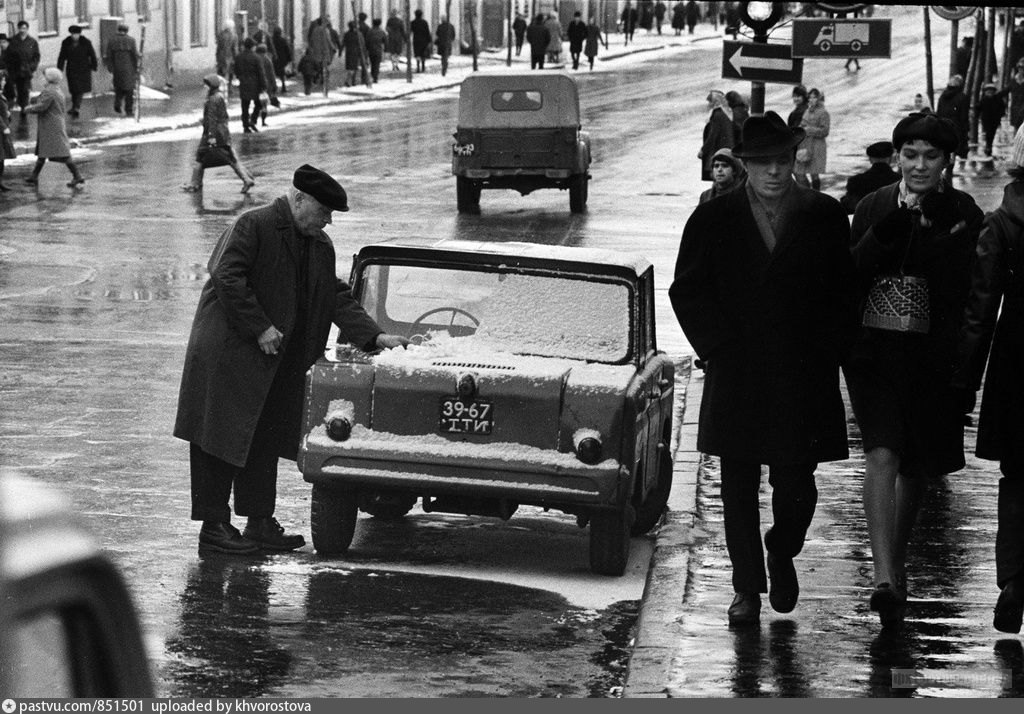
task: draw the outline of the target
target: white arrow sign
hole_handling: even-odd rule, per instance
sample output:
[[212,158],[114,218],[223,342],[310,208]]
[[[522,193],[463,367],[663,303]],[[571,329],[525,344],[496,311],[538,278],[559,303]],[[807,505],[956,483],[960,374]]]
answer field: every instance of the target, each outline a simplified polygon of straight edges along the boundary
[[742,75],[744,69],[755,69],[788,72],[793,71],[794,67],[793,59],[758,57],[747,57],[743,55],[741,46],[729,57],[729,62],[738,73]]

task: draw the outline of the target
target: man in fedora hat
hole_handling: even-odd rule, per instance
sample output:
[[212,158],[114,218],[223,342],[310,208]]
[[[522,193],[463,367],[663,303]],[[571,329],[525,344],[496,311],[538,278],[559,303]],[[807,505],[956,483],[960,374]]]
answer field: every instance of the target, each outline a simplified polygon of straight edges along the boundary
[[840,198],[840,202],[851,216],[854,212],[858,202],[873,191],[900,180],[900,174],[893,169],[891,164],[894,151],[893,143],[887,141],[880,141],[867,146],[866,152],[870,165],[867,170],[854,175],[847,180],[845,194]]
[[[249,554],[260,550],[288,551],[305,545],[302,535],[287,533],[274,517],[278,458],[297,458],[305,372],[323,352],[333,321],[340,329],[340,339],[369,351],[408,344],[406,338],[384,333],[351,294],[350,288],[335,275],[335,249],[323,228],[332,222],[331,213],[348,210],[346,191],[329,174],[305,164],[294,172],[292,187],[270,205],[244,212],[223,233],[208,264],[209,278],[202,291],[186,351],[174,435],[190,443],[192,520],[203,521],[199,536],[200,553]],[[233,489],[235,514],[248,517],[244,534],[231,525],[229,499]]]
[[707,366],[699,422],[698,449],[720,458],[721,488],[727,546],[733,569],[734,600],[728,611],[730,626],[754,625],[760,620],[760,593],[768,591],[759,515],[761,465],[768,465],[774,523],[764,537],[772,607],[779,612],[792,612],[800,591],[793,559],[800,552],[818,500],[814,475],[818,463],[848,458],[845,408],[840,393],[839,364],[855,328],[853,274],[847,214],[835,198],[797,185],[792,175],[796,147],[805,135],[801,129],[791,129],[776,112],[748,118],[733,154],[743,160],[748,175],[744,186],[696,207],[685,225],[670,293],[672,306],[686,337]]

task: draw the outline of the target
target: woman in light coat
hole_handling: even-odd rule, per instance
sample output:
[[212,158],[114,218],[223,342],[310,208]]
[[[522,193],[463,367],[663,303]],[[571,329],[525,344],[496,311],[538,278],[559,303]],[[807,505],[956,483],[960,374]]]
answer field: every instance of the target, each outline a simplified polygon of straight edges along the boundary
[[85,182],[70,155],[70,145],[67,134],[65,121],[66,105],[60,85],[64,74],[54,66],[43,71],[46,83],[40,94],[33,98],[27,107],[25,112],[38,114],[37,142],[35,151],[37,160],[27,183],[34,185],[38,183],[38,177],[46,160],[63,163],[67,166],[72,175],[72,179],[67,185],[74,188]]
[[830,116],[824,106],[824,96],[818,88],[812,88],[808,93],[808,104],[800,123],[807,136],[798,148],[796,164],[794,168],[795,177],[800,184],[817,190],[821,188],[820,175],[826,171],[827,150],[826,139],[830,131]]

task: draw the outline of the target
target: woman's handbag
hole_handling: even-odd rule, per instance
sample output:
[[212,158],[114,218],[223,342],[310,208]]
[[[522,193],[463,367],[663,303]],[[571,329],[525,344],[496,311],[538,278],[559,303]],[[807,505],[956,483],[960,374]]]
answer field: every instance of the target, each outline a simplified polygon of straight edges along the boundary
[[863,326],[886,330],[904,332],[927,333],[930,327],[929,294],[927,278],[922,277],[908,276],[903,273],[903,267],[910,249],[910,240],[898,274],[877,276],[868,293],[862,320]]
[[204,146],[200,146],[197,152],[196,159],[205,169],[230,165],[235,162],[233,152],[230,146],[225,146],[208,145]]

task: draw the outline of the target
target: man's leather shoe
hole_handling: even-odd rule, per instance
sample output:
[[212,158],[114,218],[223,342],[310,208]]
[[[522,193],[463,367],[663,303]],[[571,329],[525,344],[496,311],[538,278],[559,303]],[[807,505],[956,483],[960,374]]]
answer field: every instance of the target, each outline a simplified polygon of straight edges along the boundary
[[259,545],[253,541],[246,538],[232,525],[226,522],[218,522],[204,521],[199,536],[199,553],[205,553],[212,552],[234,554],[253,554],[259,552]]
[[797,576],[792,558],[776,556],[769,552],[767,556],[767,565],[770,579],[769,602],[775,611],[781,613],[789,613],[795,608],[799,595],[799,586]]
[[243,533],[244,537],[255,542],[264,549],[278,551],[290,551],[305,546],[305,541],[302,535],[296,534],[286,534],[284,529],[274,517],[256,518],[250,517]]
[[735,594],[733,601],[728,610],[729,626],[747,626],[759,623],[761,603],[760,594],[753,592],[739,592]]
[[1024,582],[1011,580],[1001,591],[994,609],[993,627],[999,631],[1010,633],[1019,633],[1024,619]]

